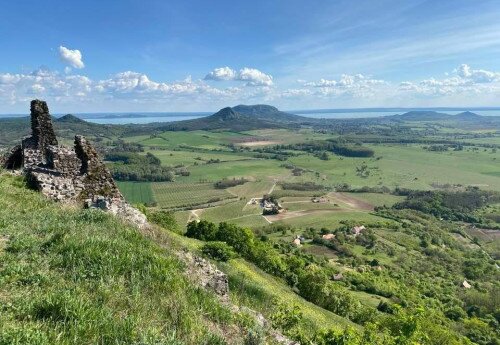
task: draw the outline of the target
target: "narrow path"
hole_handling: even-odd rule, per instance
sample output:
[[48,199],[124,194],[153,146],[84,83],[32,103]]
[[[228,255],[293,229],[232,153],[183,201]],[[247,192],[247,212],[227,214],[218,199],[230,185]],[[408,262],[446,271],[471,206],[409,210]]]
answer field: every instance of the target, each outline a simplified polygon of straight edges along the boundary
[[268,193],[268,194],[272,194],[272,193],[274,190],[277,184],[277,181],[279,180],[275,179],[274,178],[274,182]]
[[188,218],[187,223],[189,223],[193,221],[200,221],[199,214],[198,216],[197,211],[204,211],[201,209],[193,209],[195,210],[191,210],[191,211]]

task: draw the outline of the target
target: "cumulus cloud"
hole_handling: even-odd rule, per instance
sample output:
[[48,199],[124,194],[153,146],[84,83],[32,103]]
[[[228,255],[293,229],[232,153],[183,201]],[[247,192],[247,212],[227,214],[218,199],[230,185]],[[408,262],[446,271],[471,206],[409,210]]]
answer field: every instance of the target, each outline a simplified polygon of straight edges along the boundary
[[344,74],[337,80],[330,80],[321,78],[318,82],[305,82],[303,86],[320,87],[327,87],[350,88],[360,88],[369,86],[374,85],[379,85],[387,83],[383,80],[373,79],[370,77],[360,74],[352,75]]
[[431,78],[422,80],[418,82],[413,82],[407,81],[400,83],[398,90],[404,92],[437,97],[447,95],[463,94],[470,95],[484,94],[485,95],[494,93],[500,91],[500,72],[496,72],[479,69],[474,69],[465,63],[456,68],[451,74],[445,73],[446,78]]
[[[328,79],[322,78],[317,81],[309,82],[303,82],[302,85],[307,88],[312,88],[308,94],[318,97],[339,98],[372,98],[385,91],[389,85],[386,81],[359,74],[352,75],[344,74],[338,79]],[[301,91],[302,95],[306,95],[306,91]]]
[[495,72],[479,69],[473,69],[466,64],[462,64],[456,71],[457,75],[461,78],[470,80],[476,83],[489,83],[497,81],[500,81],[500,72]]
[[[130,109],[137,104],[136,110],[146,110],[157,104],[156,109],[163,110],[165,106],[170,106],[174,109],[188,109],[195,110],[220,107],[237,103],[270,103],[285,107],[292,105],[296,108],[308,106],[322,107],[347,106],[392,106],[396,104],[409,105],[441,105],[496,104],[500,91],[500,72],[477,69],[467,65],[462,65],[441,77],[398,82],[390,82],[360,74],[344,74],[337,78],[321,78],[314,81],[299,80],[297,88],[280,88],[275,86],[271,76],[253,68],[243,68],[237,71],[227,67],[216,68],[201,80],[189,76],[182,80],[168,82],[156,80],[143,73],[132,71],[120,72],[103,79],[94,80],[83,75],[39,69],[29,73],[0,73],[0,104],[4,110],[10,105],[15,109],[17,104],[24,104],[35,96],[60,105],[77,106],[80,111],[88,110],[89,104],[95,104],[93,111],[103,111],[103,104],[110,111],[117,110],[113,104],[123,105],[120,109]],[[228,87],[221,87],[205,81],[214,81],[221,80],[232,81],[239,84]]]
[[207,74],[204,79],[207,80],[213,80],[217,81],[228,80],[234,80],[236,76],[237,72],[229,67],[225,67],[215,68],[215,69]]
[[26,102],[34,96],[42,97],[48,101],[64,104],[87,102],[100,103],[112,103],[118,100],[122,102],[154,104],[183,100],[188,104],[195,102],[201,102],[208,104],[215,102],[222,102],[226,103],[233,102],[247,95],[242,88],[233,87],[223,88],[215,88],[200,80],[192,80],[190,76],[181,81],[167,82],[154,81],[145,74],[132,71],[127,71],[115,74],[106,79],[94,80],[82,75],[61,73],[44,69],[40,69],[28,74],[22,74],[0,73],[0,104],[16,104]]
[[264,73],[258,69],[245,67],[237,71],[226,66],[224,67],[216,68],[207,74],[204,79],[206,80],[223,81],[244,81],[246,86],[273,86],[273,77],[270,75]]
[[147,75],[141,73],[130,71],[126,71],[115,75],[108,79],[96,82],[95,90],[101,93],[108,93],[116,95],[134,95],[137,97],[144,97],[147,95],[157,97],[163,97],[176,95],[181,96],[197,95],[200,96],[231,96],[240,89],[234,88],[220,89],[212,87],[200,81],[194,81],[189,77],[182,81],[169,83],[152,81]]
[[236,80],[245,81],[247,82],[247,85],[254,86],[273,86],[273,77],[253,68],[247,68],[245,67],[239,71]]
[[82,55],[80,51],[76,49],[74,50],[69,49],[63,46],[59,46],[59,53],[61,60],[69,65],[74,68],[80,69],[84,68],[84,64],[82,60]]

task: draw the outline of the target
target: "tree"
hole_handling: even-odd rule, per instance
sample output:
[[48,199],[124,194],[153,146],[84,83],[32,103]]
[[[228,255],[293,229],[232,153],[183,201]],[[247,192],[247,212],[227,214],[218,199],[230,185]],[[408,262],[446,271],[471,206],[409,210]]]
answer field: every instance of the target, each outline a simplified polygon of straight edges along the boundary
[[198,221],[200,222],[194,221],[188,223],[187,227],[186,236],[189,237],[207,241],[211,241],[216,240],[217,228],[215,224],[204,220]]
[[209,257],[216,260],[225,262],[237,256],[233,249],[228,245],[225,242],[216,241],[210,242],[205,244],[202,248],[202,252]]
[[225,242],[233,247],[237,253],[241,254],[242,256],[249,257],[252,252],[252,250],[254,243],[254,234],[250,229],[244,228],[239,227],[233,224],[222,222],[219,226],[215,236],[217,240]]

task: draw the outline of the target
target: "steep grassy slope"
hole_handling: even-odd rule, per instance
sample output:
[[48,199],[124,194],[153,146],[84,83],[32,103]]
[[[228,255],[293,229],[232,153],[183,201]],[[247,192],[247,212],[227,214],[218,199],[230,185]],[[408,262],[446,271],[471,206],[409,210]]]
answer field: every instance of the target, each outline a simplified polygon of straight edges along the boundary
[[88,210],[84,211],[53,204],[36,193],[26,189],[21,179],[0,174],[0,344],[224,344],[228,340],[240,342],[236,316],[226,309],[210,294],[189,283],[183,276],[183,267],[172,255],[134,229],[101,212]]

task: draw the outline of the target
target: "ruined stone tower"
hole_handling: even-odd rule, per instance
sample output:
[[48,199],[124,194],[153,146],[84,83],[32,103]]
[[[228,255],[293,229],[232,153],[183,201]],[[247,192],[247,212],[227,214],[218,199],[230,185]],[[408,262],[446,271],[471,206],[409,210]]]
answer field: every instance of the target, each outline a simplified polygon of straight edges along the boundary
[[58,143],[53,127],[50,114],[47,106],[46,102],[38,100],[33,100],[30,107],[31,113],[31,119],[32,139],[35,145],[39,150],[43,151],[50,145],[58,145]]
[[40,100],[32,100],[31,105],[31,123],[32,135],[22,140],[21,144],[14,147],[9,152],[0,162],[5,169],[21,171],[25,175],[29,185],[53,200],[80,203],[88,207],[98,207],[122,216],[140,226],[147,223],[144,215],[126,203],[109,171],[90,142],[82,136],[76,135],[74,143],[74,149],[58,145],[47,103]]

